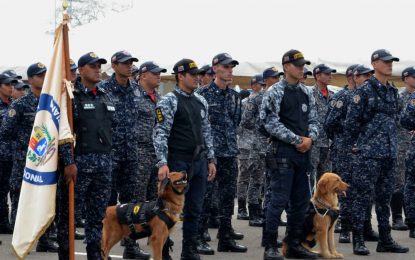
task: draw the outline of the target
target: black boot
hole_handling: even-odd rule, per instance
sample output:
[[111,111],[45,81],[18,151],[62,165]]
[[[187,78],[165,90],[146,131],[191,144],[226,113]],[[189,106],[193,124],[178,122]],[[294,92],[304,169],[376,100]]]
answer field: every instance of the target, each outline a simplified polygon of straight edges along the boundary
[[290,233],[292,232],[288,232],[287,237],[283,240],[287,243],[288,249],[287,247],[286,258],[293,258],[297,259],[299,258],[312,259],[316,259],[318,258],[318,254],[311,252],[304,247],[301,242],[302,238],[302,231],[300,230],[294,230],[291,235]]
[[264,234],[265,240],[265,247],[263,259],[266,260],[283,260],[284,258],[280,253],[278,250],[277,241],[277,233],[275,232],[272,233],[266,233]]
[[201,259],[198,253],[197,252],[197,246],[196,241],[197,243],[197,239],[196,237],[191,239],[182,241],[182,247],[181,260],[199,260]]
[[78,228],[85,228],[85,220],[83,219],[77,219],[76,222],[75,226]]
[[283,220],[280,218],[279,226],[287,226],[287,222]]
[[173,247],[174,243],[170,238],[171,237],[168,237],[163,247],[162,252],[162,260],[173,260],[171,256],[170,255],[170,251],[173,251]]
[[339,237],[339,243],[348,243],[352,242],[350,240],[350,231],[346,230],[341,230]]
[[38,243],[36,247],[36,252],[50,252],[57,253],[59,248],[58,244],[50,239],[48,236],[47,232],[45,232],[39,239]]
[[261,218],[260,217],[258,213],[259,213],[259,205],[255,204],[249,204],[249,226],[260,227],[264,226],[263,225],[263,219]]
[[230,229],[226,230],[220,229],[218,233],[218,238],[219,238],[217,251],[220,252],[240,252],[242,253],[247,252],[247,247],[244,246],[237,243],[234,239],[231,234],[231,230]]
[[379,234],[373,230],[371,222],[371,219],[368,219],[364,224],[364,239],[365,241],[376,242],[379,240]]
[[215,253],[215,252],[209,244],[203,238],[199,238],[197,241],[197,245],[196,247],[197,253],[201,254],[202,255],[214,255]]
[[103,260],[100,244],[99,242],[94,242],[96,243],[88,243],[86,247],[87,257],[88,260]]
[[85,234],[80,231],[76,230],[75,231],[75,240],[81,240],[85,239]]
[[403,193],[399,192],[394,192],[396,193],[393,193],[390,205],[391,209],[392,217],[392,229],[395,230],[399,230],[404,231],[408,230],[408,226],[404,223],[402,215],[403,203]]
[[334,233],[340,233],[342,228],[341,225],[341,219],[339,219],[336,223]]
[[379,252],[403,253],[407,253],[410,249],[408,247],[404,247],[395,242],[391,236],[391,228],[389,227],[379,227],[379,241],[377,245],[376,251]]
[[364,240],[365,242],[363,232],[361,231],[354,230],[353,233],[353,253],[356,255],[367,255],[371,253],[365,245]]
[[[244,236],[242,233],[235,231],[232,227],[230,230],[230,234],[233,239],[236,240],[243,240]],[[216,238],[217,237],[218,240],[219,238],[219,233],[218,231]]]
[[146,260],[150,258],[150,254],[141,249],[137,243],[134,240],[130,239],[126,239],[125,243],[125,247],[123,253],[123,259],[137,259]]
[[238,210],[237,219],[240,220],[249,220],[249,218],[246,207],[246,200],[242,199],[238,199]]
[[[408,221],[409,233],[409,237],[411,238],[415,238],[415,224],[413,224]],[[405,219],[408,220],[408,218]]]

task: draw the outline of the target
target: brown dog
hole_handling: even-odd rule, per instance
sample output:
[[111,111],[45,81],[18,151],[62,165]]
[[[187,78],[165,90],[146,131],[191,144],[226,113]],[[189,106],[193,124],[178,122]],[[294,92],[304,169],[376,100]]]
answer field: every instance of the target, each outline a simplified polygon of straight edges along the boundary
[[[344,258],[341,253],[337,252],[334,240],[334,229],[337,219],[339,210],[338,205],[338,194],[345,194],[345,193],[349,186],[347,183],[343,182],[341,178],[336,174],[330,172],[323,174],[317,184],[317,188],[311,200],[310,208],[306,216],[305,231],[306,237],[303,246],[310,250],[315,244],[315,239],[320,248],[319,256],[328,259]],[[284,242],[282,251],[283,255],[286,255],[287,249],[287,244]],[[311,222],[311,225],[307,225],[307,222]]]
[[[179,216],[182,211],[184,204],[184,193],[187,186],[187,175],[183,172],[171,172],[168,178],[159,183],[158,200],[147,204],[126,204],[108,207],[106,211],[106,215],[103,221],[103,228],[102,243],[101,243],[103,258],[107,260],[111,248],[122,239],[137,233],[141,237],[150,236],[150,242],[152,249],[154,260],[162,260],[162,248],[169,234],[172,230],[171,227],[179,220]],[[134,223],[136,219],[145,220],[140,222],[141,224]],[[129,218],[130,222],[124,220]]]

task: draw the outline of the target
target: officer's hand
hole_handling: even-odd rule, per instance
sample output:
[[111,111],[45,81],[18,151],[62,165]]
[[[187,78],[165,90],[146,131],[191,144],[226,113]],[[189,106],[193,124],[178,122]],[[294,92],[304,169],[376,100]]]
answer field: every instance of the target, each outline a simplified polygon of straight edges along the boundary
[[69,184],[71,180],[72,181],[73,181],[75,185],[76,181],[77,175],[77,166],[75,164],[71,164],[66,166],[65,165],[64,172],[64,176],[66,184]]
[[167,177],[169,173],[169,169],[167,165],[164,165],[160,167],[158,171],[158,177],[159,181],[161,181]]
[[358,148],[356,144],[355,143],[352,147],[352,153],[355,154],[358,152]]
[[208,166],[208,181],[210,181],[214,180],[214,179],[216,175],[216,167],[214,163],[209,163]]
[[312,142],[311,138],[307,137],[305,137],[301,136],[302,142],[301,144],[296,145],[296,148],[299,152],[304,153],[306,152],[311,148]]

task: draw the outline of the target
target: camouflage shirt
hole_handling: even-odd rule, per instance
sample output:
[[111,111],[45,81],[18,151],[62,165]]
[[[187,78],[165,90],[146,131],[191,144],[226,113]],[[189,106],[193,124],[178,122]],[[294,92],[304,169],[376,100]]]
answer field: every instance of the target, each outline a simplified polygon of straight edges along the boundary
[[[411,135],[408,130],[399,125],[398,132],[398,151],[402,154],[404,155],[409,148],[411,140]],[[400,111],[403,111],[408,103],[409,100],[411,95],[405,88],[404,90],[400,92],[399,97],[399,103]]]
[[328,96],[324,97],[319,87],[319,86],[316,85],[310,88],[312,88],[313,95],[316,102],[316,106],[318,118],[318,129],[319,135],[314,145],[317,147],[329,147],[330,145],[330,141],[325,131],[324,130],[324,123],[327,113],[328,109],[329,101],[332,97],[334,94],[334,92],[328,89]]
[[[178,103],[178,99],[174,93],[170,92],[161,98],[157,104],[156,110],[160,111],[157,117],[163,117],[163,120],[158,120],[154,128],[153,133],[153,143],[155,150],[158,162],[156,167],[160,167],[167,164],[168,152],[168,141],[173,124],[174,120],[174,116],[177,110]],[[201,129],[204,142],[208,152],[207,157],[210,160],[214,159],[215,156],[213,148],[213,142],[211,134],[211,130],[210,125],[208,119],[208,105],[206,101],[203,97],[196,93],[189,94],[181,90],[176,86],[174,91],[181,95],[186,96],[191,96],[193,95],[199,99],[203,104],[205,108],[205,112],[201,113],[202,118],[202,122]]]
[[155,96],[156,102],[153,101],[148,93],[144,89],[140,84],[138,87],[140,93],[139,97],[138,106],[139,113],[138,114],[138,122],[140,126],[138,129],[138,137],[139,149],[143,148],[148,149],[154,150],[153,141],[153,129],[155,125],[156,121],[156,114],[155,110],[157,102],[160,98],[159,92],[155,91]]
[[[12,145],[12,141],[9,139],[4,139],[0,138],[0,160],[3,161],[11,161],[12,159],[12,150],[13,152]],[[11,99],[10,102],[4,102],[4,101],[0,99],[0,127],[1,125],[1,121],[3,117],[7,116],[7,111],[10,105]]]

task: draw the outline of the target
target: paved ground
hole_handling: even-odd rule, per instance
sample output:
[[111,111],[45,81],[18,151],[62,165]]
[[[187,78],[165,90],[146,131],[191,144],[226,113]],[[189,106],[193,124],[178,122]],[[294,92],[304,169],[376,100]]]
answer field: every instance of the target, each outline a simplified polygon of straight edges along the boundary
[[[203,259],[208,260],[221,259],[238,260],[247,259],[251,260],[258,259],[262,259],[263,253],[263,249],[260,245],[261,237],[261,228],[249,227],[247,221],[234,220],[234,226],[236,230],[241,231],[245,234],[245,239],[240,242],[248,247],[248,253],[217,253],[212,256],[202,256]],[[410,252],[406,254],[402,254],[376,253],[376,243],[372,242],[366,242],[372,254],[364,258],[353,255],[352,251],[351,244],[337,244],[338,251],[344,254],[345,259],[363,259],[368,260],[372,259],[381,260],[411,260],[415,259],[415,239],[408,238],[408,231],[393,231],[393,237],[398,241],[404,245],[410,247]],[[4,260],[15,259],[10,249],[11,239],[11,235],[0,235],[0,240],[4,241],[0,248],[0,260]],[[181,245],[181,223],[179,223],[172,237],[175,243],[172,255],[173,259],[180,259]],[[33,250],[27,259],[40,259],[44,260],[51,259],[57,259],[57,254],[49,253],[37,253]],[[76,259],[86,259],[85,246],[81,241],[76,241]],[[115,259],[122,258],[122,247],[117,246],[112,249],[111,254]],[[210,243],[215,250],[217,249],[216,229],[211,229],[210,233],[213,239]],[[142,239],[140,243],[145,250],[150,251],[150,249],[146,244],[147,240]],[[285,230],[281,230],[279,234],[283,234]],[[338,234],[336,234],[336,238],[338,238]],[[375,227],[375,221],[373,221],[374,225]]]

